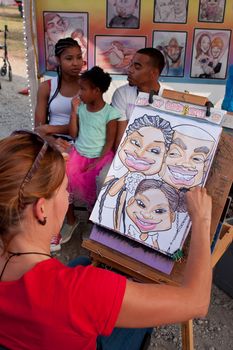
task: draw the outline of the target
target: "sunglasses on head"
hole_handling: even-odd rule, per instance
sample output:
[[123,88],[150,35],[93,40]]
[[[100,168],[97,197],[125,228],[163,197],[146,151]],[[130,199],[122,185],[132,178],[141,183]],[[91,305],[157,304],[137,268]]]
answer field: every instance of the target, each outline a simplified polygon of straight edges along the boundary
[[15,130],[11,135],[11,136],[20,135],[29,135],[33,136],[36,140],[41,142],[42,146],[34,161],[31,166],[23,180],[20,186],[19,191],[19,197],[18,195],[19,201],[19,209],[24,209],[25,205],[24,205],[22,200],[23,198],[23,191],[26,184],[30,182],[35,173],[39,167],[42,160],[47,150],[49,145],[47,141],[43,139],[40,135],[34,132],[26,130]]

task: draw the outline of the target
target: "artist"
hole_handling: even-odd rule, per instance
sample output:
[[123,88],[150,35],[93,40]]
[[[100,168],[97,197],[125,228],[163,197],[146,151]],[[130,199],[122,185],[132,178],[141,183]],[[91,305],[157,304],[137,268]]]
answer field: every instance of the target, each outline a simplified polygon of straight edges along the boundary
[[[48,349],[65,350],[80,349],[95,350],[97,336],[110,336],[115,327],[141,328],[186,321],[195,317],[202,317],[206,315],[210,299],[211,281],[210,233],[211,215],[211,199],[204,188],[195,188],[186,193],[187,207],[192,223],[192,233],[189,254],[183,280],[180,286],[171,286],[160,284],[145,284],[133,282],[118,274],[91,265],[87,266],[68,267],[50,256],[50,242],[53,234],[60,231],[68,206],[67,178],[65,174],[65,162],[61,154],[39,136],[30,132],[21,131],[0,141],[0,261],[0,344],[9,349],[39,349]],[[127,349],[123,346],[116,349]],[[108,349],[112,349],[110,342]]]

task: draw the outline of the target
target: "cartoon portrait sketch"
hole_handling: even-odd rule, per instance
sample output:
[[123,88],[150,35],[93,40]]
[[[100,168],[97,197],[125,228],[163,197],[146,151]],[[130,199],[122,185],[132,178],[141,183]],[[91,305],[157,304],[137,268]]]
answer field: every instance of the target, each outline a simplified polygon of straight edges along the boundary
[[92,221],[170,256],[181,247],[190,227],[190,220],[186,208],[184,199],[186,190],[195,186],[204,185],[208,174],[222,129],[217,125],[190,119],[182,117],[156,110],[156,115],[152,114],[153,107],[136,106],[131,117],[107,176],[90,217]]
[[171,229],[173,223],[176,217],[176,211],[186,211],[184,200],[184,196],[182,192],[180,194],[176,189],[160,180],[150,179],[143,179],[138,185],[133,196],[128,201],[126,208],[126,213],[133,224],[129,224],[126,234],[134,239],[146,242],[150,236],[151,238],[153,247],[159,249],[159,245],[158,241],[159,233]]
[[140,6],[140,0],[107,0],[107,27],[110,28],[139,28]]
[[191,77],[210,79],[225,79],[226,75],[228,59],[229,45],[231,32],[227,30],[207,30],[195,29],[192,62],[191,73]]
[[85,38],[84,32],[81,28],[77,28],[71,33],[71,37],[75,40],[77,41],[81,48],[82,56],[84,64],[83,69],[83,70],[87,69],[87,40]]
[[105,70],[112,74],[127,74],[128,68],[133,57],[137,50],[146,46],[146,37],[133,37],[121,36],[123,37],[115,36],[95,36],[95,64],[102,67]]
[[45,53],[46,69],[50,71],[52,70],[56,70],[57,66],[57,60],[55,56],[55,45],[59,39],[67,37],[71,37],[76,40],[77,40],[81,47],[82,51],[85,56],[84,60],[87,61],[87,39],[88,13],[55,12],[51,12],[43,12],[44,25],[45,47]]
[[176,188],[189,188],[204,184],[209,164],[213,154],[213,151],[216,141],[210,133],[200,127],[187,125],[173,126],[174,133],[172,143],[166,155],[164,163],[159,175],[167,183]]
[[198,21],[201,22],[223,22],[224,18],[225,6],[225,0],[199,0],[199,8]]
[[145,114],[129,124],[126,130],[126,135],[123,141],[120,145],[111,167],[113,171],[109,171],[108,176],[106,177],[102,193],[100,197],[99,211],[98,215],[100,223],[103,217],[102,215],[104,206],[109,205],[105,203],[110,201],[113,196],[118,204],[112,215],[114,228],[119,231],[120,227],[120,219],[122,211],[122,207],[125,205],[126,197],[126,185],[127,181],[131,181],[131,185],[135,186],[131,176],[132,173],[140,173],[148,176],[157,174],[161,169],[166,151],[171,143],[173,132],[169,122],[161,118],[157,115],[147,115]]
[[186,23],[187,21],[188,0],[155,0],[154,7],[154,22],[181,23]]
[[184,75],[184,64],[185,60],[186,42],[187,32],[173,32],[157,31],[153,31],[153,47],[161,51],[164,56],[165,62],[165,66],[161,74],[162,76],[166,76],[183,77]]

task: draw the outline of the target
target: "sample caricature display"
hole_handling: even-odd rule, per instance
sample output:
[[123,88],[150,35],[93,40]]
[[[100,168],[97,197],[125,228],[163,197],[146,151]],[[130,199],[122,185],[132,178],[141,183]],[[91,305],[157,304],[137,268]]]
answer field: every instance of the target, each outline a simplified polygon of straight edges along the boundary
[[155,0],[154,15],[154,22],[162,22],[181,23],[186,23],[187,19],[187,1],[189,0]]
[[[110,8],[109,15],[108,24],[107,26],[111,28],[139,28],[139,15],[138,11],[139,5],[140,0],[111,0],[109,1],[108,2],[108,8]],[[114,10],[114,14],[112,16],[111,10],[113,6]]]
[[224,79],[226,75],[227,62],[228,56],[230,33],[230,31],[224,30],[220,31],[214,30],[195,30],[193,57],[191,72],[191,77],[205,78],[208,79],[212,78],[217,79]]
[[179,76],[183,77],[184,73],[185,49],[186,45],[186,32],[171,32],[153,31],[153,47],[159,50],[163,53],[165,61],[165,65],[163,70],[161,74],[163,76],[172,76],[176,77]]
[[52,70],[56,70],[58,64],[55,55],[55,45],[59,39],[67,37],[71,37],[76,40],[77,40],[81,47],[83,55],[84,61],[87,61],[87,14],[85,13],[55,12],[44,12],[44,24],[45,46],[46,69],[50,71]]
[[199,15],[198,20],[202,22],[223,22],[225,4],[225,0],[200,0],[199,7]]
[[190,223],[184,201],[184,192],[189,188],[199,185],[204,185],[219,138],[221,131],[219,126],[199,122],[185,118],[176,116],[159,111],[137,106],[134,110],[104,184],[90,218],[94,222],[111,229],[121,234],[168,255],[172,255],[175,251],[181,247],[187,234]]
[[98,34],[95,38],[95,64],[102,67],[105,70],[112,74],[126,74],[129,66],[136,51],[146,46],[146,37],[118,36],[98,36]]

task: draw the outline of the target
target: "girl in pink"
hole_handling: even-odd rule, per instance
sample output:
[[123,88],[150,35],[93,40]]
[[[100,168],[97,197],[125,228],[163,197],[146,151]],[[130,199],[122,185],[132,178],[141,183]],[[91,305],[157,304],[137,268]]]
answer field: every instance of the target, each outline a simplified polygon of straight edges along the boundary
[[69,187],[72,197],[86,202],[90,210],[96,199],[96,178],[103,167],[112,161],[114,155],[113,151],[113,147],[116,135],[117,121],[120,117],[120,113],[115,109],[103,100],[103,95],[108,89],[111,82],[111,78],[109,74],[105,72],[99,67],[95,66],[90,70],[83,73],[80,78],[80,85],[79,96],[73,98],[71,116],[69,126],[70,135],[75,138],[75,145],[71,151],[67,165],[67,172],[69,180]]

